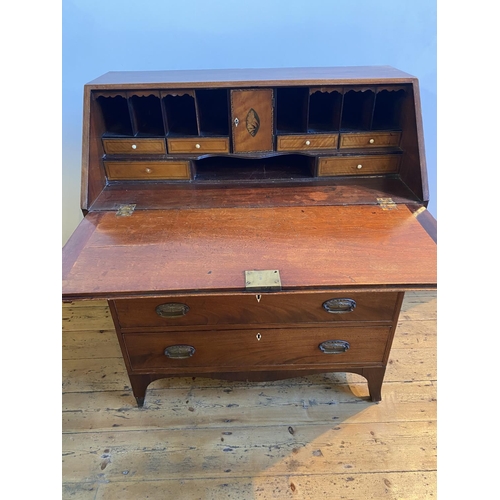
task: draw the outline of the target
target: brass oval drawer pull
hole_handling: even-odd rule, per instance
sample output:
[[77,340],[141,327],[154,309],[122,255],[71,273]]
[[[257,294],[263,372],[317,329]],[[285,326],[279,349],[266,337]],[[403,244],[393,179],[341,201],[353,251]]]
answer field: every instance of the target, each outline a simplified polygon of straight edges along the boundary
[[352,312],[356,307],[356,301],[352,299],[346,298],[339,298],[333,299],[328,300],[323,303],[323,308],[329,313],[343,313]]
[[175,318],[180,317],[185,315],[189,312],[189,308],[186,304],[180,303],[166,303],[157,306],[155,310],[158,315],[162,317],[169,318]]
[[192,346],[186,345],[173,345],[165,348],[164,353],[167,357],[174,359],[185,359],[190,357],[194,355],[196,349]]
[[340,340],[331,340],[320,343],[318,347],[323,353],[328,354],[337,354],[346,352],[350,348],[350,344],[346,341]]

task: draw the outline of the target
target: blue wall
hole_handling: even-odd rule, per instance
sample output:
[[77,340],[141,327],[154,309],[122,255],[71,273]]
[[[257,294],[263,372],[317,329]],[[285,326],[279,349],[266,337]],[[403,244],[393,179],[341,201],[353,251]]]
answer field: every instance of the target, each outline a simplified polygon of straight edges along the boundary
[[79,205],[83,84],[104,73],[113,70],[143,70],[176,69],[380,65],[390,65],[419,77],[421,94],[430,191],[429,211],[436,216],[436,1],[366,0],[327,1],[323,0],[255,0],[251,1],[223,0],[202,1],[120,0],[63,0],[63,244],[81,219]]

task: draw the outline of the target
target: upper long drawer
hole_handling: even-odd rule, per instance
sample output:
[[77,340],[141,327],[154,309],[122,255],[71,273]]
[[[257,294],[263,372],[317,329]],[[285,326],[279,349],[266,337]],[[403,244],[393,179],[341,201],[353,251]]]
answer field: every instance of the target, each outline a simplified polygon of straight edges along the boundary
[[176,296],[148,299],[115,300],[114,303],[121,328],[146,327],[173,327],[193,325],[234,325],[331,322],[346,321],[392,321],[398,294],[390,292],[368,293],[322,293],[264,293],[259,296],[252,294],[193,296]]

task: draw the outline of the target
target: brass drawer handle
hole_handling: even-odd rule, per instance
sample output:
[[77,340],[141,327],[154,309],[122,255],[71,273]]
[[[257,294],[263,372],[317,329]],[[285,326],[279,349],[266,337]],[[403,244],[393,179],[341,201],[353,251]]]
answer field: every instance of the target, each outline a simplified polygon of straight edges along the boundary
[[155,310],[158,315],[162,317],[169,318],[176,318],[181,317],[185,315],[189,312],[189,308],[186,304],[180,303],[166,303],[157,306]]
[[195,348],[191,346],[187,345],[172,345],[174,346],[169,346],[164,350],[164,354],[168,357],[174,359],[185,359],[193,356],[195,352]]
[[346,298],[340,298],[336,299],[332,299],[328,300],[323,303],[323,308],[329,313],[345,313],[352,312],[356,307],[356,301],[352,299]]
[[350,348],[350,344],[346,341],[340,340],[331,340],[320,343],[318,347],[323,353],[328,354],[337,354],[346,352]]

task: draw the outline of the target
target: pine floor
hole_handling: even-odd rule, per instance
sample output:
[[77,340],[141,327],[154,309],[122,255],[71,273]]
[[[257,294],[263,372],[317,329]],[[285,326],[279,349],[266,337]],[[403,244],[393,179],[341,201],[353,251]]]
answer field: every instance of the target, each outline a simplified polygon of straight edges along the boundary
[[155,381],[149,387],[143,409],[137,409],[131,390],[106,302],[83,302],[63,305],[63,375],[62,498],[83,500],[168,499],[238,500],[261,499],[421,499],[436,498],[436,292],[412,292],[406,294],[382,391],[382,402],[377,404],[367,401],[368,391],[363,378],[353,374],[326,374],[269,383],[236,383],[198,378],[174,378]]

